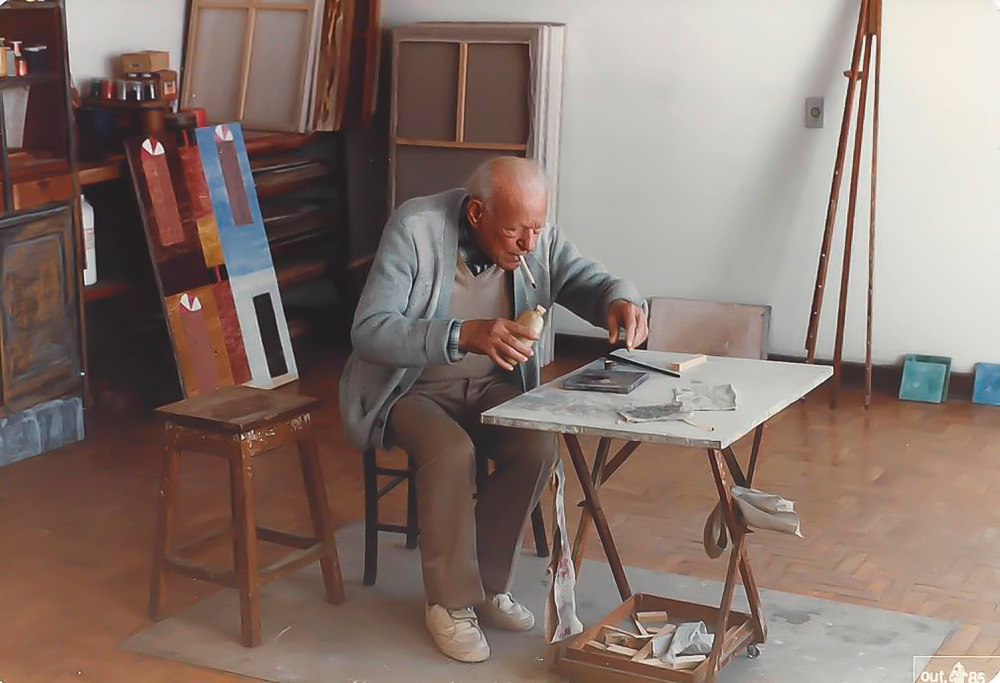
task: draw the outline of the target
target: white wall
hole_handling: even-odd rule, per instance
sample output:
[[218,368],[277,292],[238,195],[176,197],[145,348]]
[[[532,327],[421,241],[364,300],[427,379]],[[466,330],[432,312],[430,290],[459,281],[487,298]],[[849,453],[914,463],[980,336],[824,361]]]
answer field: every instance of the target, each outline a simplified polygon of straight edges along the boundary
[[179,71],[184,30],[185,0],[67,0],[66,7],[71,71],[74,82],[82,88],[90,78],[107,78],[113,75],[112,60],[116,61],[121,53],[145,49],[164,50],[171,52],[171,68]]
[[[779,353],[802,354],[841,116],[859,0],[512,0],[474,3],[467,0],[385,0],[387,25],[423,20],[479,20],[558,21],[567,23],[559,220],[583,250],[634,281],[647,294],[772,304],[772,349]],[[954,356],[957,370],[968,370],[974,361],[1000,361],[1000,294],[995,267],[1000,246],[1000,13],[992,0],[885,0],[885,12],[874,350],[876,362],[891,363],[910,351]],[[861,193],[844,358],[863,360],[867,261],[867,191]],[[831,358],[842,252],[834,251],[818,355]],[[806,130],[803,124],[804,99],[818,94],[827,97],[826,129]],[[835,244],[843,244],[843,209]],[[579,324],[562,320],[561,330],[579,329]]]

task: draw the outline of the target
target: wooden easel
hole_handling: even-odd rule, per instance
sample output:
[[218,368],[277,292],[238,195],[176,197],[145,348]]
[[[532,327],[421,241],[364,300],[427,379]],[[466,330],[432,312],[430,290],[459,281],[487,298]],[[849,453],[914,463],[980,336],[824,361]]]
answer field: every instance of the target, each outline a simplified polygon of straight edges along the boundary
[[882,29],[882,0],[861,0],[860,14],[850,70],[844,73],[849,80],[831,191],[806,341],[807,362],[814,362],[817,337],[827,275],[828,259],[837,213],[856,87],[859,81],[861,85],[857,115],[842,271],[834,357],[834,371],[830,401],[831,409],[837,406],[840,388],[843,344],[850,266],[857,202],[857,197],[873,46],[875,51],[875,63],[870,207],[865,378],[865,408],[870,407],[872,369],[871,354],[874,264],[874,247],[878,149]]

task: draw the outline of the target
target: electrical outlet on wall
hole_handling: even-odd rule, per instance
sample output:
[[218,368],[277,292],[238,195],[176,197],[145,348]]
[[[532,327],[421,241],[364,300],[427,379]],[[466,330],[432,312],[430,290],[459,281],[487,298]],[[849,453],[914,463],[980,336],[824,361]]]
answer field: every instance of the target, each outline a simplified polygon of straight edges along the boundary
[[824,119],[825,109],[823,97],[812,97],[806,99],[805,116],[805,126],[808,128],[824,128]]

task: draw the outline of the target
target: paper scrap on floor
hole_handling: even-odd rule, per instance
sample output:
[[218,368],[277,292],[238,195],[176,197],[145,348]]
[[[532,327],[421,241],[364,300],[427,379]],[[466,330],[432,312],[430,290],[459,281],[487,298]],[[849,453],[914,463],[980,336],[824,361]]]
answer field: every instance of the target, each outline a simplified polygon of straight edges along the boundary
[[794,511],[794,503],[774,494],[770,494],[754,489],[735,486],[730,491],[747,525],[756,529],[776,531],[802,537],[799,515]]

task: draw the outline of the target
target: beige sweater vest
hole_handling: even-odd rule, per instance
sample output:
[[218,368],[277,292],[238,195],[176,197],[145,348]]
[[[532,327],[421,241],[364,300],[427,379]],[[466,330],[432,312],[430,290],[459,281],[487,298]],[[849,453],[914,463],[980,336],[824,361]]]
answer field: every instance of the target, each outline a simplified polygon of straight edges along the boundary
[[[461,320],[476,319],[511,318],[513,306],[512,281],[511,273],[495,266],[474,277],[463,259],[459,255],[448,313],[449,317]],[[488,356],[469,353],[458,363],[425,367],[418,379],[418,383],[446,381],[485,377],[501,369]]]

